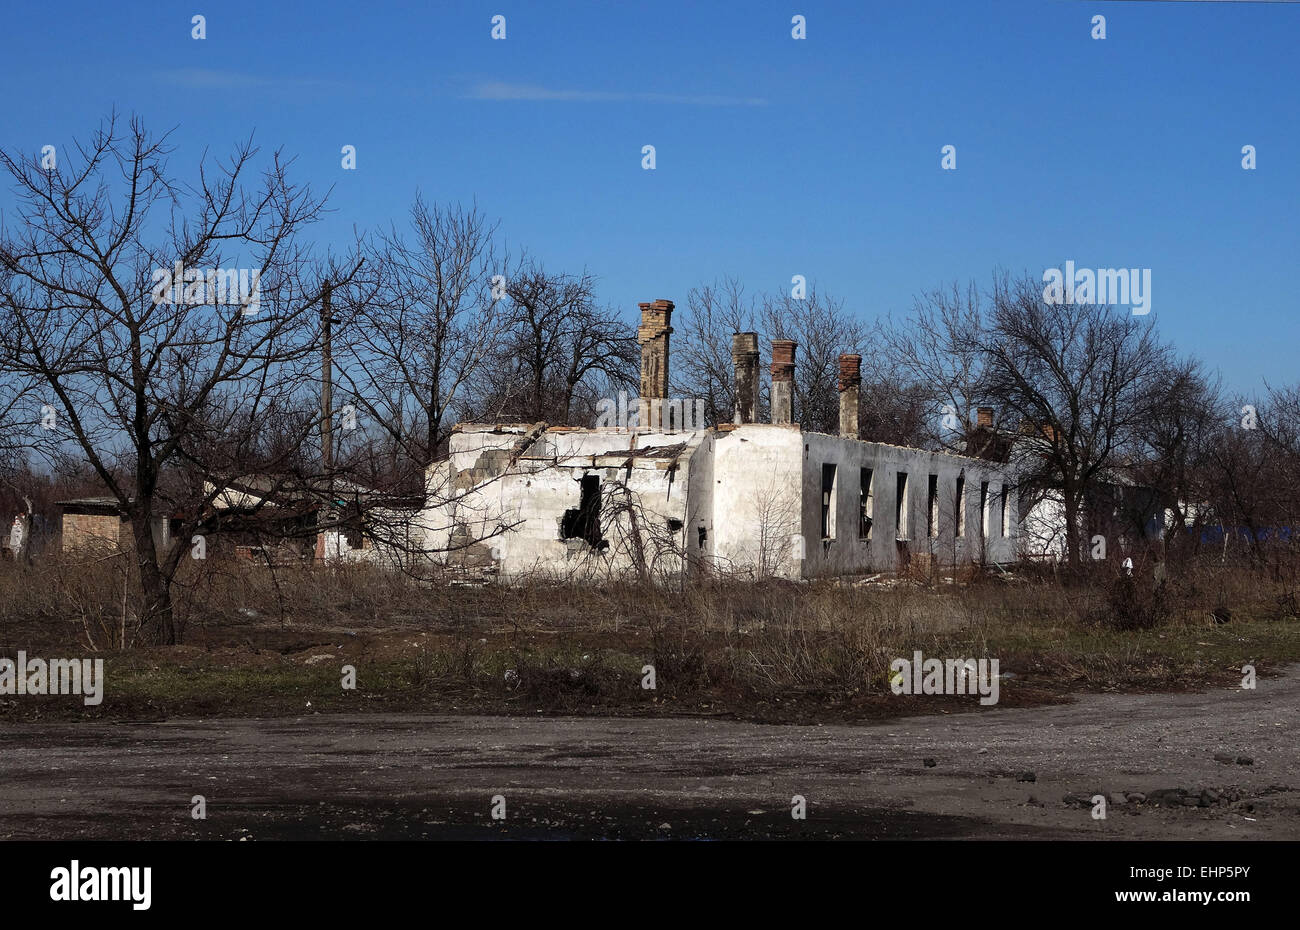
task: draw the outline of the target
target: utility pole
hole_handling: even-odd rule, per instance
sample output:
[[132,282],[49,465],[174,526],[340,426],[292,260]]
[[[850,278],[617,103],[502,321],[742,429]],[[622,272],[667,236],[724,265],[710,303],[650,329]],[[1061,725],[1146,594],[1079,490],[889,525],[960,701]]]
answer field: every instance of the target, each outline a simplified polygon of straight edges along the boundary
[[322,304],[321,311],[323,342],[322,347],[321,433],[322,447],[322,467],[327,479],[332,469],[332,325],[331,306],[332,286],[328,280],[322,286]]
[[[331,519],[333,506],[332,477],[333,456],[332,451],[332,332],[333,319],[331,312],[332,285],[327,279],[322,286],[321,301],[322,340],[321,393],[321,462],[326,488],[326,500],[324,506],[318,509],[318,522],[326,523]],[[325,560],[327,552],[325,531],[319,531],[316,542],[316,558],[320,563]]]

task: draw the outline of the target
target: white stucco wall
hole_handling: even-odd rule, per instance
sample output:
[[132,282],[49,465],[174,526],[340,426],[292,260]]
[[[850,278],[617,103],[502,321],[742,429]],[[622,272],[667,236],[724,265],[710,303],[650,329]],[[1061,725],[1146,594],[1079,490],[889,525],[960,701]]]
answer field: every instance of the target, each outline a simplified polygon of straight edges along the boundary
[[[1014,483],[1007,468],[985,460],[805,432],[803,533],[808,541],[804,577],[899,570],[900,555],[898,541],[903,538],[911,555],[928,554],[937,564],[948,566],[972,562],[1013,562],[1017,553],[1018,516],[1014,502]],[[834,537],[823,540],[821,521],[823,465],[836,466],[834,498]],[[873,522],[868,540],[859,534],[859,493],[862,468],[871,468]],[[904,526],[901,532],[895,517],[899,472],[907,474]],[[929,477],[936,477],[938,520],[931,533],[929,517]],[[957,477],[964,477],[964,531],[957,535]],[[1003,532],[1001,495],[1004,484],[1009,490],[1007,531]],[[984,522],[980,510],[981,485],[988,482]]]
[[802,443],[800,430],[790,425],[747,424],[714,434],[712,504],[710,531],[712,560],[719,570],[761,576],[767,575],[797,579],[802,575],[800,534],[802,501]]
[[[452,435],[450,462],[430,469],[431,499],[439,502],[421,517],[429,546],[446,549],[461,524],[482,554],[494,561],[503,580],[519,580],[531,576],[596,579],[637,572],[639,563],[654,576],[680,576],[683,568],[681,557],[688,540],[688,506],[690,466],[704,432],[634,432],[609,428],[589,430],[558,429],[543,433],[498,474],[475,477],[473,489],[453,494],[458,479],[450,467],[475,468],[488,463],[479,456],[486,449],[509,449],[527,432],[493,434],[471,431]],[[602,515],[601,530],[606,545],[594,549],[586,540],[562,538],[564,512],[581,507],[583,476],[599,478],[603,511],[627,509]],[[681,455],[629,456],[631,450],[684,445]]]
[[[1010,468],[981,460],[803,432],[795,425],[748,424],[708,431],[635,433],[613,429],[545,431],[524,450],[515,446],[528,430],[491,431],[475,428],[452,435],[450,460],[430,469],[430,500],[441,501],[419,517],[431,547],[447,548],[456,526],[497,564],[500,577],[519,580],[532,575],[572,578],[612,577],[635,571],[638,551],[631,528],[634,512],[646,566],[656,577],[679,577],[687,566],[749,577],[777,576],[793,579],[899,570],[900,560],[894,502],[898,472],[908,473],[906,542],[911,554],[928,553],[937,564],[1015,561],[1019,542],[1019,512],[1012,501],[1003,530],[1000,496],[1004,486],[1014,489]],[[583,476],[599,477],[604,511],[630,498],[633,510],[602,519],[601,530],[609,546],[596,550],[583,539],[564,539],[560,530],[565,512],[580,507]],[[859,534],[859,477],[861,468],[872,468],[874,519],[870,539]],[[821,528],[822,473],[825,465],[836,466],[833,538],[823,539]],[[939,519],[934,536],[927,534],[928,478],[933,474],[938,482]],[[955,488],[958,474],[965,476],[965,533],[955,535]],[[675,459],[661,453],[629,457],[629,450],[685,445]],[[981,536],[980,483],[988,482],[986,533]],[[483,451],[516,448],[513,464]]]

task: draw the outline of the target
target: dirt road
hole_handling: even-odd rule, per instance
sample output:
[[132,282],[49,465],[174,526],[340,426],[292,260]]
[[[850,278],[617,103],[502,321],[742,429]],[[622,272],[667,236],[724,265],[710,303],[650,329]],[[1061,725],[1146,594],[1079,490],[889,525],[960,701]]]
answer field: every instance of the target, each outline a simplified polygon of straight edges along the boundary
[[[297,718],[13,726],[0,738],[0,838],[588,838],[971,838],[1300,839],[1300,666],[1281,679],[1261,680],[1256,691],[1217,691],[1205,694],[1084,696],[1070,705],[907,718],[869,726],[765,726],[718,719],[629,719],[309,715]],[[1107,794],[1106,819],[1094,819],[1091,798]],[[795,794],[807,799],[807,819],[790,816]],[[205,798],[206,819],[192,818],[196,794]],[[505,820],[491,818],[496,795],[504,799]]]

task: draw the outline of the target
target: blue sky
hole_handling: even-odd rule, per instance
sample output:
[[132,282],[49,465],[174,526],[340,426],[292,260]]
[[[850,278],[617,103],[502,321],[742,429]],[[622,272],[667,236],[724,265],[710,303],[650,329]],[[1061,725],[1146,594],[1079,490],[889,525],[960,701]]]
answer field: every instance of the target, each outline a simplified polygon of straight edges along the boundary
[[[315,232],[325,246],[404,215],[417,188],[430,200],[473,200],[550,268],[595,272],[603,300],[633,312],[637,301],[666,297],[683,303],[691,285],[734,274],[753,292],[783,289],[800,273],[865,317],[909,311],[915,293],[956,280],[987,282],[995,266],[1039,275],[1052,266],[1152,268],[1152,307],[1164,334],[1222,371],[1231,387],[1248,391],[1298,379],[1300,232],[1300,4],[975,0],[824,3],[603,2],[376,3],[74,2],[9,5],[0,37],[0,146],[31,151],[85,137],[112,108],[141,115],[156,131],[175,127],[173,171],[189,178],[204,148],[222,156],[251,131],[266,151],[279,146],[297,157],[294,178],[332,192],[333,215]],[[1250,143],[1259,153],[1256,171],[1241,169],[1241,147]],[[957,148],[957,171],[940,170],[941,147]],[[340,148],[357,146],[357,170],[342,171]],[[190,39],[193,14],[207,16],[207,39]],[[506,16],[507,40],[491,40],[491,17]],[[1108,19],[1105,41],[1090,38],[1092,15]],[[795,13],[807,18],[807,40],[790,38]],[[656,146],[657,169],[641,169],[641,147]]]

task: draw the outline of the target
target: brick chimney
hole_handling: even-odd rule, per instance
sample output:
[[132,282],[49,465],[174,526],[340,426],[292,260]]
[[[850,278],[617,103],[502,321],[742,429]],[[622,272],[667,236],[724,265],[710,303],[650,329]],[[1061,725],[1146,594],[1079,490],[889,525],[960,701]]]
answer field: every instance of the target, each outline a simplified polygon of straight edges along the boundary
[[838,362],[839,418],[841,438],[859,439],[859,399],[861,379],[861,356],[856,354],[841,354]]
[[994,424],[994,410],[990,407],[979,407],[977,410],[977,427],[984,428],[992,428]]
[[771,401],[771,422],[775,425],[789,425],[793,423],[793,383],[795,367],[794,357],[797,346],[796,341],[785,339],[774,339],[772,343],[772,357],[771,370],[772,378]]
[[759,365],[758,334],[753,332],[734,333],[731,353],[734,367],[736,402],[733,421],[738,424],[755,422],[758,408],[759,387]]
[[669,300],[661,299],[647,303],[640,303],[641,323],[637,331],[637,339],[642,351],[639,398],[639,423],[642,428],[655,429],[668,429],[671,425],[666,420],[669,377],[669,338],[672,332],[671,319],[674,303]]

